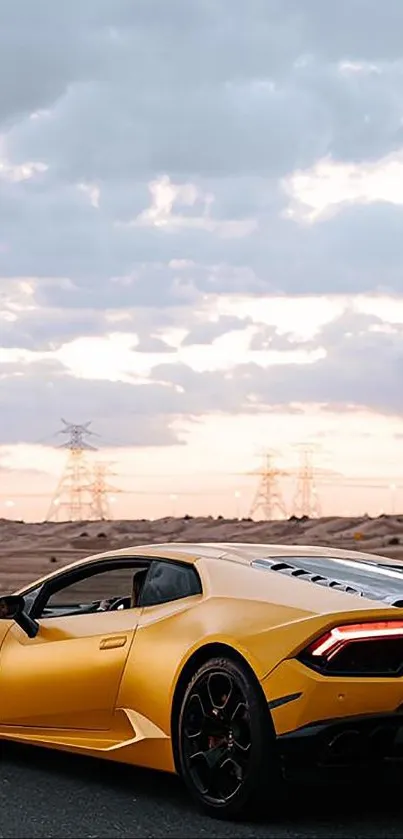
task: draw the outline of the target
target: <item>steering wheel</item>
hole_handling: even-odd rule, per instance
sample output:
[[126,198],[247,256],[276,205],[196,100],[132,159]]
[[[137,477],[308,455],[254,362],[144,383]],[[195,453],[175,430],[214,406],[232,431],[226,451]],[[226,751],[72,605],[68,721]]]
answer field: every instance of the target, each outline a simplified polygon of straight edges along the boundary
[[114,599],[109,603],[109,604],[106,610],[107,611],[113,611],[118,610],[120,606],[127,607],[127,603],[131,599],[127,597],[119,597]]

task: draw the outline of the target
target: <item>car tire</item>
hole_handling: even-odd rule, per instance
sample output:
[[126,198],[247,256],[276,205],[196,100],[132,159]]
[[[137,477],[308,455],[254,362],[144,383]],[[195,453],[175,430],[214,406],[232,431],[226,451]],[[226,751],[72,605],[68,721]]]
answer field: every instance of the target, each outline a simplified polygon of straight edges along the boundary
[[263,806],[266,812],[273,811],[278,803],[282,786],[273,723],[260,686],[246,664],[227,658],[212,658],[201,666],[193,676],[183,695],[178,721],[177,744],[178,770],[193,799],[204,812],[216,818],[237,819],[250,815],[260,815]]

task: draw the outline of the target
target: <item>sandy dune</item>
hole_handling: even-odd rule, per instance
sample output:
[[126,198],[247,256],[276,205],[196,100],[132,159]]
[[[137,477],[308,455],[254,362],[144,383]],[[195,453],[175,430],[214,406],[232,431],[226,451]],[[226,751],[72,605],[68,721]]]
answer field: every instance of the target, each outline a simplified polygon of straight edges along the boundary
[[42,523],[29,524],[0,519],[0,589],[3,593],[14,591],[38,577],[79,558],[111,549],[144,544],[174,541],[237,541],[271,543],[326,545],[342,548],[363,550],[384,555],[388,557],[403,559],[403,516],[384,516],[374,519],[366,517],[349,518],[329,517],[316,520],[294,520],[271,522],[257,522],[249,520],[231,520],[219,518],[166,518],[154,521],[142,520],[104,522]]

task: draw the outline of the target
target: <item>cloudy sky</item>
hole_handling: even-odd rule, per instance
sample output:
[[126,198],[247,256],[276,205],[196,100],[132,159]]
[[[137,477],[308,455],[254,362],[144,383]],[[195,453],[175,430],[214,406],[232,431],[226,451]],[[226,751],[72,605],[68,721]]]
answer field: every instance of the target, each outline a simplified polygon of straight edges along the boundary
[[[403,5],[400,0],[354,0],[112,0],[2,0],[0,15],[0,383],[0,513],[43,518],[66,454],[53,449],[65,439],[57,435],[63,417],[76,424],[92,420],[98,459],[113,461],[118,475],[109,481],[129,492],[116,496],[115,513],[149,517],[172,512],[247,513],[256,484],[242,473],[258,467],[261,450],[274,447],[279,468],[297,469],[299,442],[315,445],[315,464],[322,470],[319,491],[324,513],[378,511],[399,503],[400,453],[403,443]],[[283,485],[291,513],[295,482],[292,474]],[[359,488],[364,477],[373,489]]]

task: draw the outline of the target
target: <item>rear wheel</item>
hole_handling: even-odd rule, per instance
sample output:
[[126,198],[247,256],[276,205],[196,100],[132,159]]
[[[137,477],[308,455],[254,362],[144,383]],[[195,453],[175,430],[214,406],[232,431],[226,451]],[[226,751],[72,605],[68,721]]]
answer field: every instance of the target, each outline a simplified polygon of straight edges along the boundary
[[276,752],[276,744],[270,714],[259,686],[254,680],[246,666],[227,658],[214,658],[205,663],[195,674],[185,691],[179,716],[177,748],[179,771],[193,798],[205,812],[219,818],[233,818],[242,816],[264,803],[266,810],[275,805],[279,790],[280,775]]

